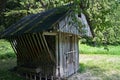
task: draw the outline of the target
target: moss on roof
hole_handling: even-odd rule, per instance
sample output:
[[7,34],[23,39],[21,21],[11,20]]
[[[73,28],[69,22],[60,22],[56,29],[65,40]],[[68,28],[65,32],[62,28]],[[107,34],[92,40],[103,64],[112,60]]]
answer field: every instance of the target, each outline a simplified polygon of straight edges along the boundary
[[54,8],[40,13],[29,15],[25,17],[24,17],[18,21],[18,22],[14,24],[4,31],[0,33],[1,38],[4,38],[9,37],[14,35],[18,36],[16,35],[21,35],[27,33],[35,33],[40,32],[42,31],[51,29],[53,24],[55,23],[66,14],[69,10],[69,6],[64,6],[62,7]]

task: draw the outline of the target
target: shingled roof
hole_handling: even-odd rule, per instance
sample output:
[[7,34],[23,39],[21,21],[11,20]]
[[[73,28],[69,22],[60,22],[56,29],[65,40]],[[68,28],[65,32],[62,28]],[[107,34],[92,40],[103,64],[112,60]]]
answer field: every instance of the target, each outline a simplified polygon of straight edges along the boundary
[[62,18],[64,18],[65,14],[69,11],[68,8],[64,7],[59,7],[61,8],[56,8],[49,10],[36,14],[32,14],[25,17],[24,17],[16,23],[11,26],[4,31],[0,33],[0,37],[3,38],[4,38],[14,35],[19,35],[27,33],[35,33],[51,29],[53,26],[51,26]]

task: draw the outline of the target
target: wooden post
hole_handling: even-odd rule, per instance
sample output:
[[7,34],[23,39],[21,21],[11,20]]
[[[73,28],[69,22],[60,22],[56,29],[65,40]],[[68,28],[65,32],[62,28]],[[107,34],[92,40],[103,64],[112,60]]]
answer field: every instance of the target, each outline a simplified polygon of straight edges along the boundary
[[40,72],[39,75],[39,80],[42,80],[42,77]]
[[24,75],[26,75],[26,79],[28,79],[29,78],[27,73]]
[[47,80],[47,74],[45,77],[45,80]]
[[54,80],[54,78],[55,77],[51,76],[51,80]]
[[54,57],[51,53],[48,46],[45,38],[43,34],[41,37],[42,37],[44,44],[51,58],[54,63],[56,62]]
[[36,80],[36,75],[34,75],[34,80]]

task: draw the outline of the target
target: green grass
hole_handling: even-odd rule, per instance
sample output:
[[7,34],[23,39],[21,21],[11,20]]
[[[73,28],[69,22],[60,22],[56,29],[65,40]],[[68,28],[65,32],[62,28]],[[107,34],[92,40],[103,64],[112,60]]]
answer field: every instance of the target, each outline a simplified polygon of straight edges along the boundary
[[105,54],[116,55],[120,55],[120,46],[115,46],[109,45],[107,46],[108,50],[104,49],[104,46],[96,47],[91,46],[84,44],[79,44],[80,48],[79,46],[80,53],[85,54]]
[[86,75],[87,79],[88,80],[93,80],[90,78],[99,78],[94,80],[120,80],[120,56],[116,55],[107,55],[101,54],[103,55],[99,54],[80,54],[80,70],[79,68],[80,75]]
[[10,43],[8,41],[4,40],[0,40],[0,80],[25,80],[23,78],[19,77],[14,73],[9,70],[12,69],[16,66],[16,57],[14,52],[12,48],[11,47]]
[[0,59],[0,80],[26,80],[22,78],[18,76],[18,75],[11,71],[11,69],[13,69],[16,65],[16,59],[14,58],[15,59],[11,58],[6,58],[8,59]]
[[8,41],[4,40],[0,40],[0,59],[13,58],[15,58],[15,54],[12,48],[11,47],[10,43]]

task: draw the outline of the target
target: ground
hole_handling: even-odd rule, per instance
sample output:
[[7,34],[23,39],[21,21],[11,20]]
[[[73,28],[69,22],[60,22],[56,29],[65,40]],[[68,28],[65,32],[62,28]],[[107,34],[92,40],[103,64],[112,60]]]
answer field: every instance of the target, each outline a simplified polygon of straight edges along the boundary
[[88,55],[90,54],[85,55],[87,54],[81,54],[80,57],[80,68],[78,72],[79,73],[77,73],[68,79],[71,80],[120,80],[120,56],[116,55],[105,55],[101,54],[103,55],[93,54]]
[[[116,55],[106,55],[100,54],[102,55],[98,54],[80,54],[80,68],[78,72],[79,73],[77,73],[69,78],[68,80],[120,80],[120,56]],[[0,59],[0,80],[24,80],[24,79],[11,72],[10,69],[14,67],[16,64],[16,59],[14,58],[9,58],[7,59]]]

